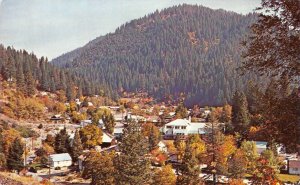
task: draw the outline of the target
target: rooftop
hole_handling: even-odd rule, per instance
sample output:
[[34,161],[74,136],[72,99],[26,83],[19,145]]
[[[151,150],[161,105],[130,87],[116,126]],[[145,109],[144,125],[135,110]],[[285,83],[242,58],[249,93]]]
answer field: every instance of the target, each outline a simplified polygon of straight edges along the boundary
[[169,122],[171,123],[166,124],[166,126],[188,126],[190,124],[189,120],[183,119],[176,119],[176,120]]
[[63,153],[59,154],[54,154],[50,155],[50,158],[53,159],[51,160],[55,162],[62,161],[68,161],[72,160],[71,156],[67,153]]

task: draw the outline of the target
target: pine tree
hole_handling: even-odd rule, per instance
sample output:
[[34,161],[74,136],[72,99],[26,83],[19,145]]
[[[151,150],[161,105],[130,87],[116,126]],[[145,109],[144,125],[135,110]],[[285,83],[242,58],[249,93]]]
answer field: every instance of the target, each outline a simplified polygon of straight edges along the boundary
[[16,79],[17,81],[17,90],[25,94],[26,94],[26,89],[25,91],[26,86],[24,77],[23,70],[21,65],[19,65],[17,69]]
[[197,185],[202,184],[202,182],[199,176],[201,171],[200,170],[199,162],[196,156],[192,146],[190,142],[188,141],[186,145],[185,153],[183,159],[182,164],[180,168],[181,175],[178,177],[177,184],[188,185]]
[[69,144],[69,137],[67,133],[66,128],[65,128],[62,130],[56,135],[55,140],[54,148],[56,153],[67,153],[69,149],[70,145]]
[[74,86],[72,84],[68,83],[67,85],[66,94],[68,101],[74,100],[75,98],[75,96],[74,91],[75,93]]
[[160,140],[159,135],[157,138],[157,134],[154,133],[154,130],[153,125],[150,130],[150,133],[148,138],[149,146],[149,150],[151,151],[157,148],[157,144],[158,144]]
[[19,138],[16,138],[12,144],[9,150],[8,158],[7,159],[7,166],[9,170],[17,170],[18,172],[22,170],[23,166],[23,161],[22,156],[24,151],[23,146]]
[[150,168],[150,164],[148,160],[144,157],[148,152],[148,148],[147,141],[141,133],[139,125],[133,122],[128,125],[128,127],[124,129],[124,134],[121,142],[119,146],[120,151],[120,155],[116,156],[114,161],[114,165],[116,170],[116,174],[115,178],[116,180],[116,184],[121,185],[128,185],[132,184],[137,185],[141,185],[148,184],[151,179]]
[[74,163],[75,162],[77,161],[79,156],[81,155],[83,151],[83,147],[82,145],[80,136],[79,131],[76,130],[72,145],[70,148],[70,154]]
[[35,93],[36,88],[35,85],[35,81],[31,73],[29,72],[25,74],[26,78],[26,92],[27,96],[33,96]]
[[250,115],[248,110],[248,106],[247,99],[244,93],[242,92],[238,92],[238,91],[234,94],[233,99],[233,104],[232,109],[233,113],[232,120],[232,124],[234,128],[234,131],[239,133],[244,137],[246,136],[248,129],[248,128],[250,121]]

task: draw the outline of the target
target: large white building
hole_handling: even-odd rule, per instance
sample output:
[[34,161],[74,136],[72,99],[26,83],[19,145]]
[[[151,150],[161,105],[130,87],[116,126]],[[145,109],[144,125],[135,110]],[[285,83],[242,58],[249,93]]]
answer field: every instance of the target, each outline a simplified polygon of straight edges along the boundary
[[189,120],[185,119],[177,119],[173,121],[172,121],[164,126],[162,129],[162,131],[165,137],[172,138],[176,137],[177,135],[186,136],[190,134],[204,134],[207,132],[207,128],[206,123],[194,123]]

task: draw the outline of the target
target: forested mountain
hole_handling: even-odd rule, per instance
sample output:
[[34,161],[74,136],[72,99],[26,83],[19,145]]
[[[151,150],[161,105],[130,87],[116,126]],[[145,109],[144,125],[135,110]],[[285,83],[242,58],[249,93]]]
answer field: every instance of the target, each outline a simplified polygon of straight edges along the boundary
[[32,53],[29,53],[24,50],[16,50],[10,47],[5,48],[3,45],[0,45],[0,79],[15,85],[16,89],[23,93],[26,96],[31,96],[35,94],[36,90],[52,92],[55,92],[59,90],[63,90],[66,94],[68,99],[70,100],[76,97],[80,97],[82,95],[88,95],[99,94],[101,91],[100,87],[84,78],[80,75],[65,69],[61,69],[49,63],[46,58],[43,57],[39,59]]
[[205,7],[193,5],[181,5],[155,12],[142,18],[132,21],[121,26],[114,32],[98,38],[92,41],[83,47],[61,56],[53,60],[54,64],[61,67],[69,68],[87,79],[93,80],[115,92],[144,90],[148,92],[158,99],[171,95],[175,97],[181,93],[185,94],[187,104],[215,105],[230,101],[235,90],[244,87],[250,76],[240,77],[235,69],[239,66],[241,59],[241,48],[240,44],[249,26],[256,18],[254,14],[242,15],[222,10],[213,10]]

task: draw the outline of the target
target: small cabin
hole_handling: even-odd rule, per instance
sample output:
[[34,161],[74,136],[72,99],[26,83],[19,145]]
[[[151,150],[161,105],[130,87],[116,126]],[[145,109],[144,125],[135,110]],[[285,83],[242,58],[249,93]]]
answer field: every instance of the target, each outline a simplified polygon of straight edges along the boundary
[[72,165],[72,160],[71,156],[67,153],[62,153],[60,154],[54,154],[50,155],[50,166],[54,168],[57,167],[68,167]]

